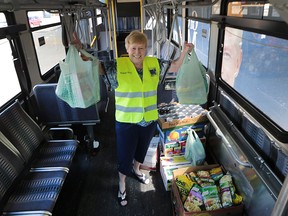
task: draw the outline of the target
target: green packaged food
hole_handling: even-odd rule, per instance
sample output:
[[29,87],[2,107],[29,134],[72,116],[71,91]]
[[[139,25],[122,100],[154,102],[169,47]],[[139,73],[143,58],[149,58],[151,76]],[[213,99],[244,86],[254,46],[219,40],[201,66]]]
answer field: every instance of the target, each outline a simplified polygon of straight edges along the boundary
[[216,185],[212,185],[214,186],[207,186],[203,188],[202,189],[202,195],[204,204],[207,211],[216,210],[222,208],[221,203],[219,197],[218,190]]

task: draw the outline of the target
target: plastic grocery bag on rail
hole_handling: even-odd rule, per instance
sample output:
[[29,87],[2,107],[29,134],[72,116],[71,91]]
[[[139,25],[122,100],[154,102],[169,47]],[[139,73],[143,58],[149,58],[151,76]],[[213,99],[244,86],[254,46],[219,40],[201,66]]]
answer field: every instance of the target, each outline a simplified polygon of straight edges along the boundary
[[190,161],[193,166],[196,166],[203,165],[204,162],[206,157],[205,150],[201,141],[196,132],[191,128],[190,128],[187,130],[188,134],[186,142],[185,151],[185,152],[184,156],[186,160]]
[[86,108],[100,101],[100,88],[98,68],[99,63],[98,59],[90,54],[83,50],[80,50],[80,52],[90,59],[87,61],[83,61],[79,54],[78,50],[72,45],[70,45],[65,61],[61,61],[59,64],[60,66],[61,72],[58,83],[56,89],[56,94],[59,98],[68,103],[71,107]]
[[176,93],[180,104],[203,104],[207,102],[208,85],[206,78],[206,70],[198,59],[196,54],[194,50],[193,50],[190,57],[187,53],[177,74],[176,81]]

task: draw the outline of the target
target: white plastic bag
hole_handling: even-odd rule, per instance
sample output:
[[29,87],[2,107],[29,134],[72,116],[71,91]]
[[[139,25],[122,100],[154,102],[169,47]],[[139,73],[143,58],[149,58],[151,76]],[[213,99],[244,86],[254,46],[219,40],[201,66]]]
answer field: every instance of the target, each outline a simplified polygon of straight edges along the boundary
[[206,71],[202,64],[198,59],[196,54],[194,50],[191,52],[191,56],[186,55],[179,70],[177,74],[176,81],[176,91],[178,99],[180,104],[203,104],[207,102],[208,84],[206,78]]
[[99,79],[98,66],[99,62],[97,58],[82,50],[80,51],[85,55],[91,59],[87,61],[83,61],[79,54],[78,50],[72,45],[69,48],[65,61],[61,61],[59,64],[60,66],[61,72],[58,83],[56,89],[56,95],[61,99],[66,102],[72,107],[86,108],[100,101],[100,90]]
[[201,141],[196,132],[191,128],[187,129],[188,135],[186,142],[185,152],[184,156],[186,160],[190,161],[193,166],[195,166],[202,165],[204,162],[206,157],[205,150]]

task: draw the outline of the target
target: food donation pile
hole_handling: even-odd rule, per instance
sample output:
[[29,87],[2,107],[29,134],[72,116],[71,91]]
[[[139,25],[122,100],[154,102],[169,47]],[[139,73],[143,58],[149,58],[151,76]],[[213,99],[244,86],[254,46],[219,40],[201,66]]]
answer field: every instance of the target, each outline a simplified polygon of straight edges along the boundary
[[220,209],[238,205],[242,203],[242,197],[236,193],[235,187],[233,183],[232,176],[228,173],[224,174],[220,166],[207,170],[202,170],[194,171],[177,176],[175,180],[184,208],[187,212],[208,211]]

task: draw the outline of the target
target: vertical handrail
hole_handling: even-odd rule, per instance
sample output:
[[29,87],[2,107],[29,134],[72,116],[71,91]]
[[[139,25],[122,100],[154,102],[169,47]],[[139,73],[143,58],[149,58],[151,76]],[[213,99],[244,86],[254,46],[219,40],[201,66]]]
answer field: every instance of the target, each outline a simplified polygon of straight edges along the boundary
[[182,45],[182,42],[180,36],[179,26],[178,17],[178,8],[176,8],[175,11],[175,16],[176,18],[175,19],[177,32],[179,44],[181,49]]
[[[105,24],[105,33],[107,45],[107,51],[109,52],[110,50],[114,50],[112,48],[112,41],[108,39],[111,38],[108,36],[111,35],[111,27],[110,22],[111,20],[110,15],[110,11],[108,7],[108,3],[107,5],[106,11],[107,13],[107,17],[105,13],[103,13],[103,15],[105,19],[104,18],[105,22],[104,20]],[[110,53],[109,54],[109,60],[110,58]],[[107,26],[108,24],[108,28]],[[109,31],[109,35],[108,34]]]
[[111,1],[112,13],[112,19],[113,27],[114,35],[113,33],[114,37],[114,41],[115,51],[115,56],[118,57],[117,41],[116,38],[117,38],[116,33],[115,17],[115,11],[114,4],[114,0]]
[[143,18],[144,20],[143,13],[143,4],[142,0],[140,0],[140,19],[141,31],[143,34],[144,30],[144,23]]

